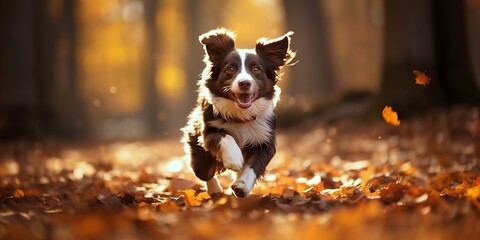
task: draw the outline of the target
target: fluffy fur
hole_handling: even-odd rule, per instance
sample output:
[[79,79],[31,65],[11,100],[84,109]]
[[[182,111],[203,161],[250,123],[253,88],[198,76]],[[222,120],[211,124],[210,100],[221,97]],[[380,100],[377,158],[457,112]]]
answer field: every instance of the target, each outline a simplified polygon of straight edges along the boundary
[[234,33],[225,29],[215,29],[198,37],[206,52],[204,60],[206,66],[198,83],[199,89],[197,104],[189,116],[187,125],[183,128],[185,149],[193,171],[197,177],[206,182],[208,193],[217,193],[223,191],[214,175],[228,169],[238,172],[238,178],[231,186],[236,196],[241,197],[247,196],[250,192],[258,178],[264,175],[267,165],[276,152],[275,133],[275,126],[276,120],[274,110],[280,95],[280,88],[275,85],[279,78],[279,72],[283,66],[288,65],[295,55],[290,48],[290,38],[293,32],[288,33],[276,39],[259,39],[256,44],[255,49],[235,49]]

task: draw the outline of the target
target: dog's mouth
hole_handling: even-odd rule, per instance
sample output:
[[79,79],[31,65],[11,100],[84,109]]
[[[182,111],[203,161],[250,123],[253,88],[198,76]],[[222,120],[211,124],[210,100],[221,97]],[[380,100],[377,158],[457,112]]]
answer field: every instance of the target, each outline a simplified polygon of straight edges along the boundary
[[246,109],[252,106],[253,102],[257,99],[258,95],[258,92],[250,93],[234,93],[231,91],[229,91],[228,94],[229,97],[235,102],[237,106],[241,108]]

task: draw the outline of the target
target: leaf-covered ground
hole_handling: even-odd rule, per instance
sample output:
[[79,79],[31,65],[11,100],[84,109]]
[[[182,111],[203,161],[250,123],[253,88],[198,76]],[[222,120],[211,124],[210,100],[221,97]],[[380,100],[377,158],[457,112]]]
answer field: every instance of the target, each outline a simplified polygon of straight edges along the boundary
[[[244,199],[234,198],[228,190],[225,195],[209,196],[191,173],[182,158],[182,145],[176,141],[167,141],[102,144],[83,146],[67,146],[56,141],[35,143],[20,141],[0,144],[0,239],[240,239],[480,239],[480,113],[478,108],[456,108],[448,111],[436,111],[414,118],[403,120],[399,127],[391,127],[381,121],[368,121],[360,119],[344,119],[328,125],[310,122],[280,133],[277,153],[264,180],[253,189],[253,194]],[[227,189],[233,177],[230,171],[221,176],[221,184]]]

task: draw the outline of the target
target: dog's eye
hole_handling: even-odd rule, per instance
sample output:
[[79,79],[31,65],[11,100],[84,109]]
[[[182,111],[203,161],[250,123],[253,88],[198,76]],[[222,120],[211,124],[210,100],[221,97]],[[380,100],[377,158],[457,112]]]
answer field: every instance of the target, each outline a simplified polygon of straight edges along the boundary
[[261,72],[261,71],[260,67],[256,66],[255,65],[252,69],[252,72],[256,74],[262,73]]
[[226,72],[231,74],[235,72],[235,68],[231,66],[229,67],[225,70]]

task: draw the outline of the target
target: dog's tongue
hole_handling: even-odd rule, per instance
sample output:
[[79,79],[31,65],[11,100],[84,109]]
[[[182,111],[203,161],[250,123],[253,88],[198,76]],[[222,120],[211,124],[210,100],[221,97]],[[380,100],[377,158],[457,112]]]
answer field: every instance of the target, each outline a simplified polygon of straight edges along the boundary
[[253,98],[254,94],[235,94],[236,100],[237,107],[238,106],[242,108],[249,108],[253,103]]

